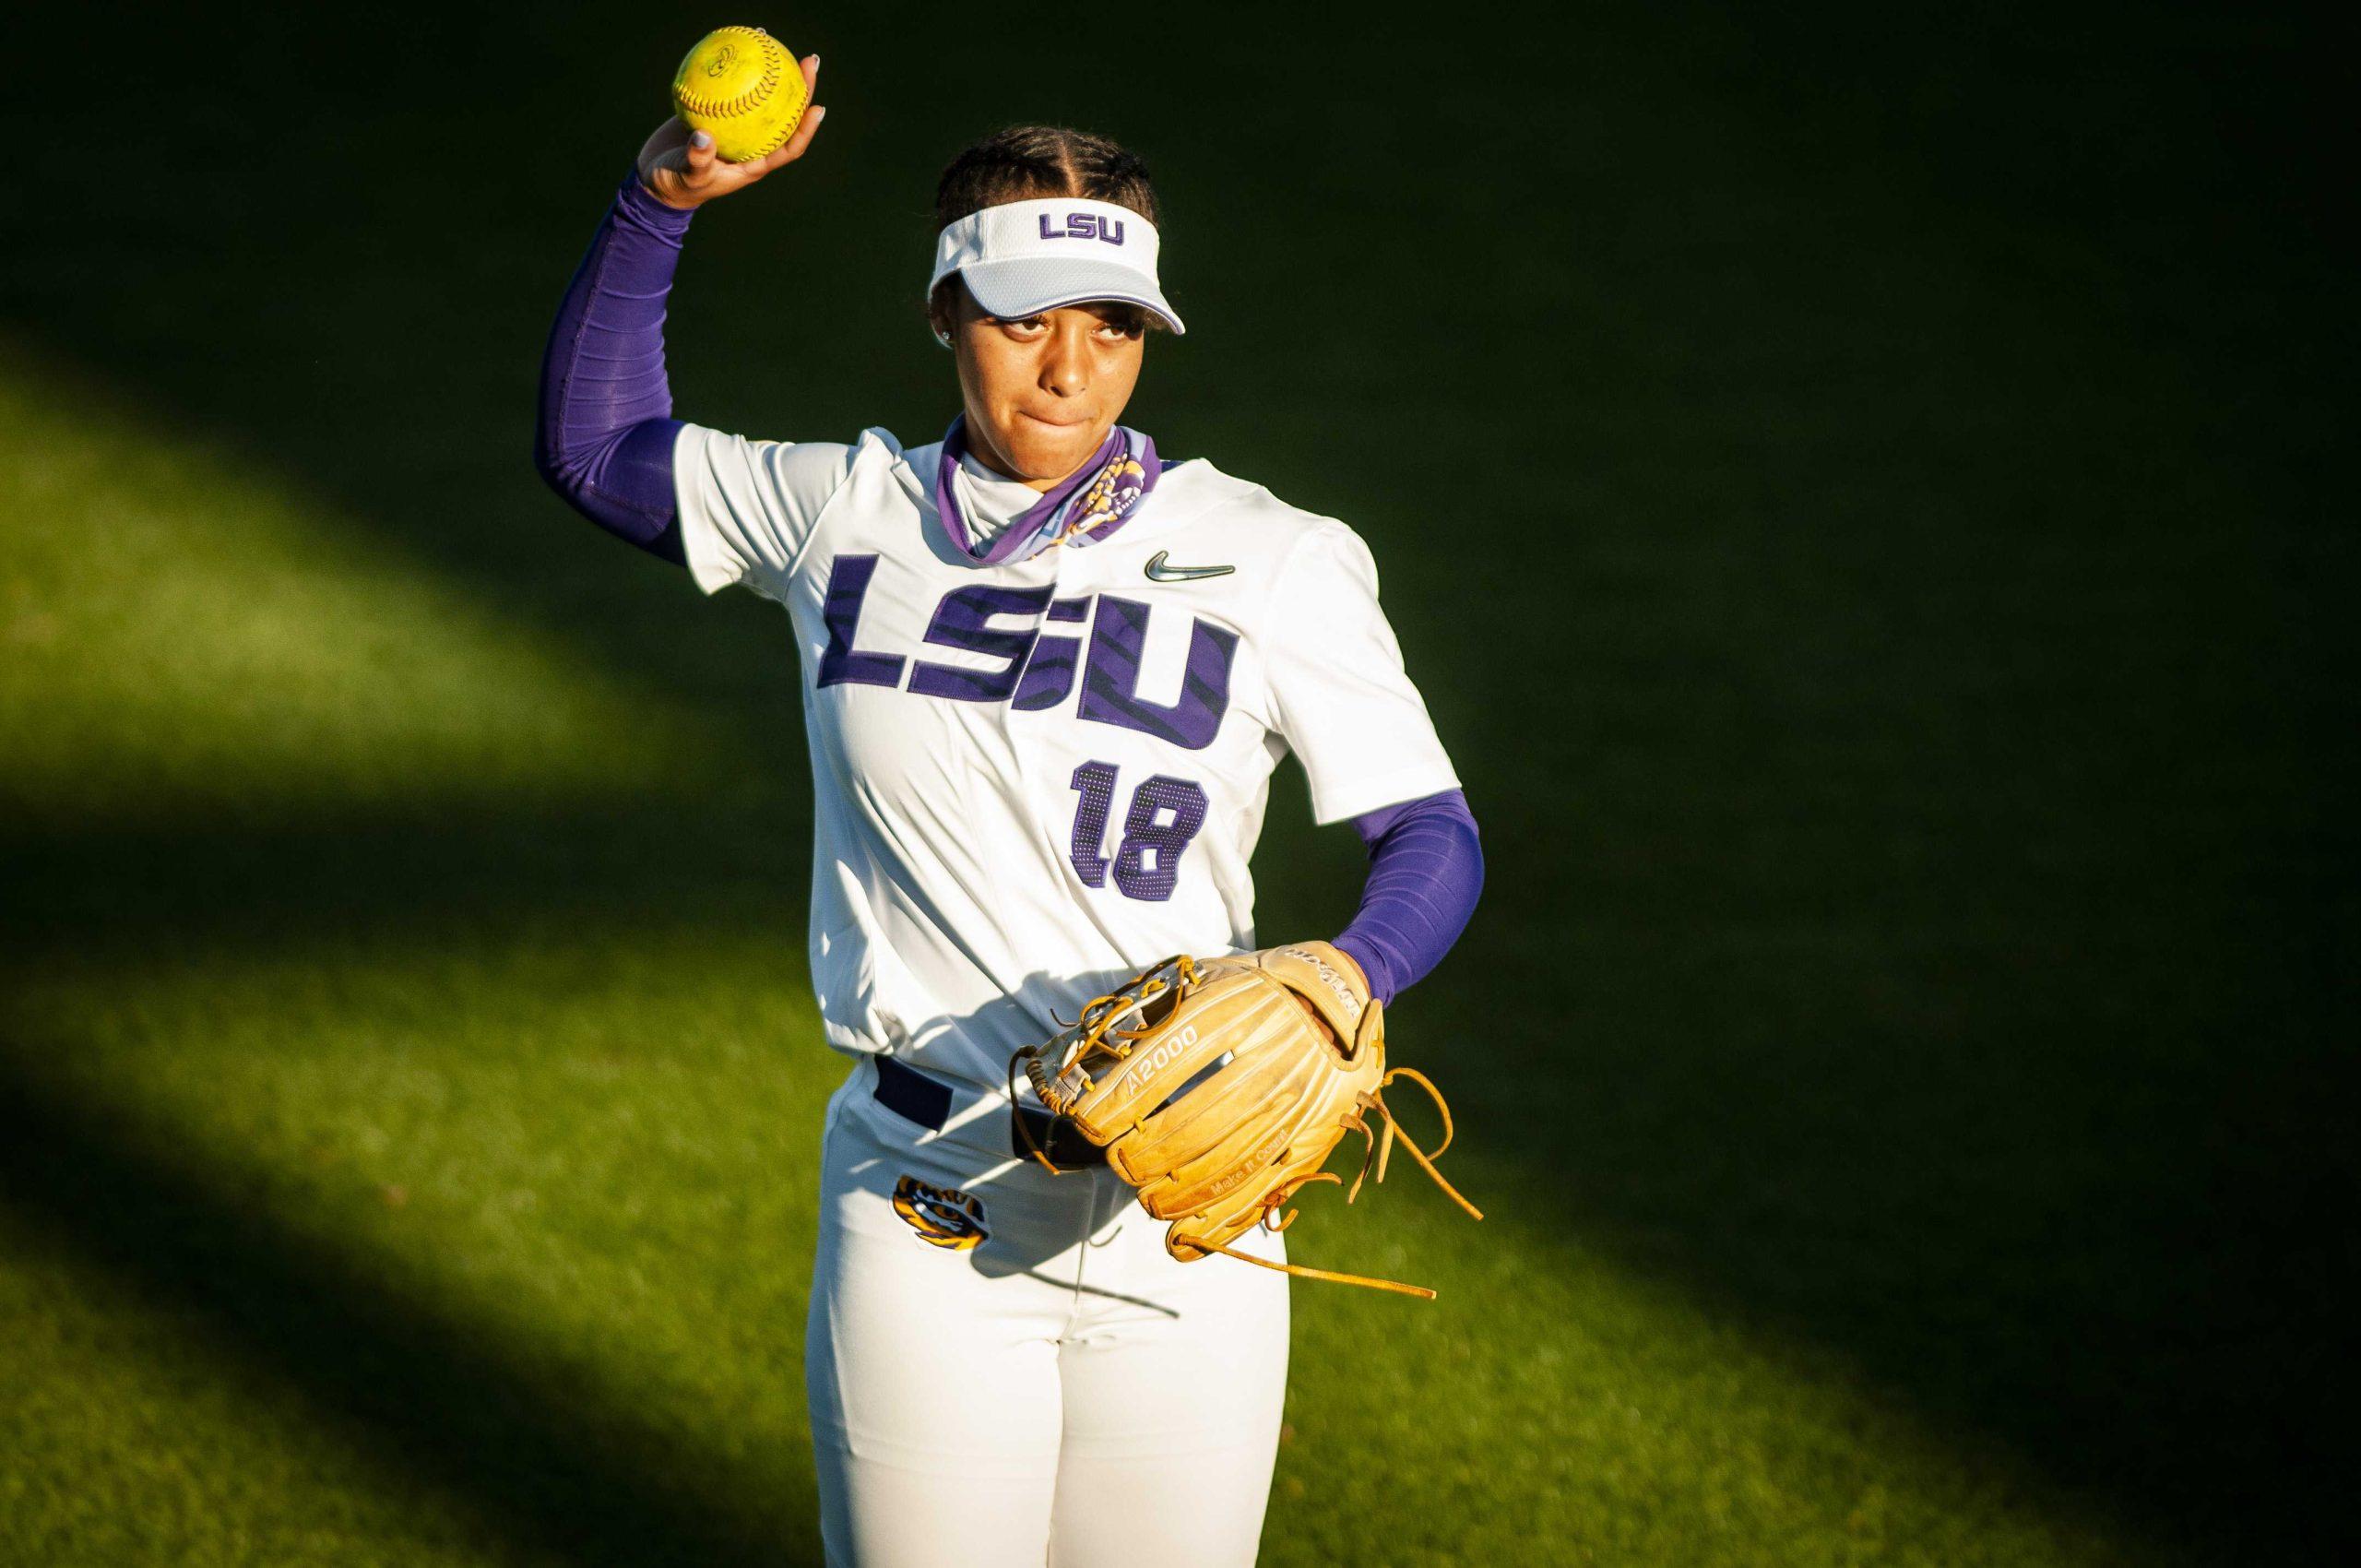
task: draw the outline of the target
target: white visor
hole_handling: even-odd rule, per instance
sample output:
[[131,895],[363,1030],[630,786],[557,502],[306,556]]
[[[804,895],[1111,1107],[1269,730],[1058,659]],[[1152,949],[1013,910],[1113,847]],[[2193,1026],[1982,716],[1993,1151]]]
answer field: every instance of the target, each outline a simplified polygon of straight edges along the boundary
[[1126,207],[1076,197],[1052,197],[991,206],[947,226],[939,234],[928,296],[944,278],[957,273],[982,311],[994,317],[1017,318],[1084,302],[1117,300],[1152,311],[1178,335],[1186,328],[1160,291],[1156,269],[1160,240],[1154,224]]

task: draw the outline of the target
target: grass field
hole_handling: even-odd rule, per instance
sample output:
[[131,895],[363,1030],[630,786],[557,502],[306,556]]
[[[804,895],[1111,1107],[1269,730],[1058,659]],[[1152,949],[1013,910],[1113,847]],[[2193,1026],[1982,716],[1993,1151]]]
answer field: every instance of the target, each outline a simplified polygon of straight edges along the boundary
[[[147,24],[145,52],[42,34],[1,122],[18,153],[0,257],[0,1563],[816,1563],[799,1355],[820,1105],[835,1084],[802,969],[809,825],[791,650],[769,607],[690,588],[567,515],[529,472],[533,374],[549,313],[682,48],[707,25],[754,19],[825,55],[829,128],[807,166],[699,220],[671,321],[682,412],[760,434],[933,434],[948,417],[948,374],[913,312],[933,169],[979,128],[1026,117],[1089,124],[1140,144],[1168,188],[1169,283],[1192,333],[1157,344],[1133,423],[1359,528],[1488,837],[1489,897],[1454,957],[1394,1013],[1397,1047],[1452,1091],[1481,1228],[1411,1183],[1306,1218],[1305,1253],[1435,1283],[1438,1305],[1303,1288],[1268,1563],[2051,1564],[2343,1562],[2351,1538],[2334,1441],[2351,1400],[2329,1353],[2349,1314],[2355,979],[2354,515],[2331,466],[2353,424],[2351,253],[2331,232],[2331,77],[2353,40],[2231,9],[2053,7],[2017,21],[1641,5],[1453,14],[1422,37],[1249,7],[992,43],[970,11],[547,6],[514,25],[436,6]],[[1268,934],[1335,930],[1358,886],[1350,835],[1313,832],[1290,772],[1258,861]],[[146,112],[124,157],[65,92],[102,66]]]

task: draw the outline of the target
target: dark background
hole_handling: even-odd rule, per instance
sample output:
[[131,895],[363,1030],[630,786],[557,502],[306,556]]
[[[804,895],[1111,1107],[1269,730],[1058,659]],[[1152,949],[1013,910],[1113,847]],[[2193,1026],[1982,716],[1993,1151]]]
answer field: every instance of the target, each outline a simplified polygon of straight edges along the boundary
[[[0,211],[0,339],[113,386],[372,522],[391,551],[574,648],[751,729],[798,800],[791,674],[764,605],[724,601],[691,623],[666,569],[599,540],[539,490],[528,463],[534,374],[550,311],[689,41],[720,20],[759,19],[824,56],[828,125],[803,166],[697,219],[672,315],[673,383],[682,416],[753,434],[845,439],[865,423],[931,440],[951,405],[919,311],[933,172],[975,134],[1037,117],[1107,131],[1147,155],[1167,201],[1168,285],[1192,331],[1157,342],[1130,423],[1358,528],[1487,837],[1492,884],[1464,946],[1402,1016],[1455,1046],[1451,1085],[1483,1158],[1521,1175],[1597,1247],[1729,1315],[1830,1349],[1924,1415],[2209,1556],[2294,1562],[2349,1534],[2341,1505],[2347,1387],[2327,1358],[2351,1312],[2354,695],[2350,183],[2351,26],[2219,5],[1960,11],[1678,5],[1391,13],[1264,6],[1075,14],[835,5],[757,18],[635,6],[319,8],[291,23],[229,9],[113,23],[82,9],[12,19],[11,196]],[[457,905],[547,913],[622,902],[800,923],[802,836],[716,855],[730,822],[657,813],[619,821],[208,822],[121,835],[8,829],[11,944],[27,963],[198,921],[299,927]],[[1355,847],[1310,830],[1290,781],[1259,860],[1267,932],[1332,928],[1353,895]],[[139,1205],[33,1185],[58,1222],[164,1280],[190,1264],[143,1241]],[[64,1112],[18,1111],[4,1131],[130,1189],[146,1178]],[[294,1288],[262,1253],[248,1259],[248,1294]]]

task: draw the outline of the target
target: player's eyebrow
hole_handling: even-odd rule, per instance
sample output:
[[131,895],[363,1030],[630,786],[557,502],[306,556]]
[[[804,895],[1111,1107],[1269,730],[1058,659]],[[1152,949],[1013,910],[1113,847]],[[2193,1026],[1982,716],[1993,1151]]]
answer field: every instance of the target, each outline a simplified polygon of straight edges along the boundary
[[1105,324],[1120,327],[1128,331],[1144,334],[1149,327],[1152,318],[1145,310],[1123,302],[1087,301],[1017,315],[1001,316],[981,314],[977,319],[989,325],[1005,325],[1044,320],[1057,309],[1074,308],[1084,310]]

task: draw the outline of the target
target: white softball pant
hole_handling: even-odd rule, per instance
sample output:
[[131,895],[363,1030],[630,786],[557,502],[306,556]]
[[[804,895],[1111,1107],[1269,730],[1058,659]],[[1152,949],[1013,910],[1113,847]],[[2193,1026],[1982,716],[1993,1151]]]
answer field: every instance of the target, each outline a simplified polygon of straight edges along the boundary
[[[877,1102],[878,1068],[864,1059],[830,1102],[824,1141],[819,1236],[806,1348],[806,1373],[827,1562],[844,1568],[1217,1568],[1254,1561],[1275,1457],[1288,1342],[1287,1277],[1220,1257],[1179,1264],[1125,1182],[1106,1169],[1056,1174],[1011,1155],[1006,1103],[962,1091],[942,1131],[931,1131]],[[1244,1245],[1276,1261],[1280,1238],[1257,1232]]]

